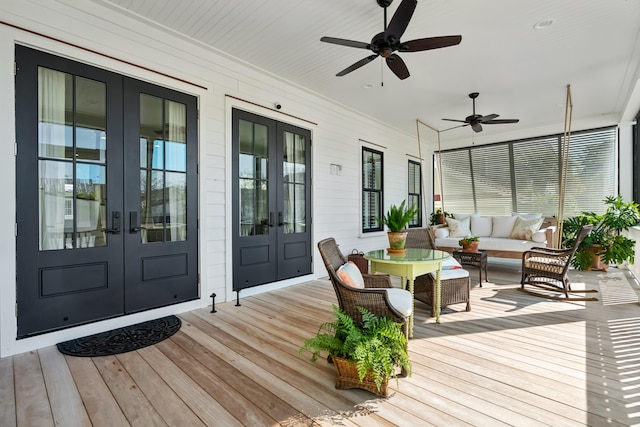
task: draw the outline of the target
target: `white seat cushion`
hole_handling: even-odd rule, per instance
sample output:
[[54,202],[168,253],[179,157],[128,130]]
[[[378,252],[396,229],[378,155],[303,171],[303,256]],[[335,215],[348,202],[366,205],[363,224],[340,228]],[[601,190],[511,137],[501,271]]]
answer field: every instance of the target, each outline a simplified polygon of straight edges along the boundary
[[[452,279],[457,279],[462,278],[469,277],[469,271],[462,269],[454,269],[452,270],[442,270],[440,276],[441,282],[445,280]],[[432,272],[431,275],[435,280],[436,277],[436,272]]]
[[394,308],[403,315],[407,317],[411,315],[413,308],[412,300],[411,295],[408,291],[401,289],[393,288],[389,288],[384,290],[386,290],[389,301]]
[[451,257],[446,260],[446,261],[442,262],[442,270],[450,270],[463,268],[460,264],[455,258]]

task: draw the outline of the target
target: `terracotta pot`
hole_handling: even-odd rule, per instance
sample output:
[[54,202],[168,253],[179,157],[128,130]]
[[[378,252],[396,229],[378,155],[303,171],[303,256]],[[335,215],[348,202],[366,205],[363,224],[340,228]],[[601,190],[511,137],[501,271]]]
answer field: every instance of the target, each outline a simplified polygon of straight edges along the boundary
[[408,234],[407,230],[402,232],[388,232],[389,247],[388,251],[391,253],[401,253],[405,251],[406,240]]
[[462,250],[465,252],[477,252],[479,243],[478,241],[474,241],[476,242],[471,242],[465,245],[463,243]]
[[592,265],[586,270],[589,271],[595,270],[602,271],[607,271],[608,265],[604,263],[602,256],[597,253],[602,250],[600,245],[594,245],[586,250],[593,254],[592,258]]

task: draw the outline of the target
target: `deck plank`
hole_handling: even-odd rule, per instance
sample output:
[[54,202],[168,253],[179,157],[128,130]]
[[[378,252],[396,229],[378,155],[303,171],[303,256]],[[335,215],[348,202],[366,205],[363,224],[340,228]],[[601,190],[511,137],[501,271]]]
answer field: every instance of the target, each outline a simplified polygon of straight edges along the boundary
[[13,358],[2,358],[0,361],[0,426],[15,427],[17,423],[16,416],[16,406],[15,395]]
[[49,402],[39,357],[37,352],[32,351],[14,357],[14,368],[16,411],[17,426],[28,426],[32,425],[45,426],[53,426],[54,422]]
[[95,426],[114,427],[128,426],[130,425],[125,416],[94,363],[92,358],[65,356],[65,359],[74,378],[77,389],[80,394],[92,424]]
[[91,426],[91,422],[84,406],[80,395],[75,385],[73,378],[63,355],[59,352],[55,346],[51,346],[39,350],[39,355],[46,387],[55,424],[60,426],[79,427]]
[[383,399],[362,390],[335,390],[335,368],[324,360],[313,363],[298,351],[304,340],[314,335],[322,322],[332,320],[331,306],[337,302],[331,283],[325,278],[241,299],[240,308],[233,302],[216,304],[217,314],[204,309],[181,314],[183,323],[179,333],[157,345],[126,354],[93,359],[62,356],[52,347],[0,360],[0,425],[86,425],[103,426],[152,425],[252,425],[369,427],[374,426],[440,426],[501,425],[574,427],[581,426],[639,426],[640,418],[640,321],[637,288],[624,270],[611,269],[607,272],[569,272],[577,286],[598,289],[599,302],[554,302],[518,291],[520,277],[518,262],[491,259],[489,266],[489,281],[471,290],[471,311],[466,313],[464,303],[445,308],[439,324],[435,323],[426,304],[415,302],[415,337],[408,342],[414,375],[390,383],[390,396]]

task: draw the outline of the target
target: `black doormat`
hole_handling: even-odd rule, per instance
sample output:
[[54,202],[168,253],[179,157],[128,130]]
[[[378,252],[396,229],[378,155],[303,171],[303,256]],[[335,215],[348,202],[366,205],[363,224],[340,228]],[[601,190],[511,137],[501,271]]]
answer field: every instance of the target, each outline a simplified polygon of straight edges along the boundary
[[136,350],[155,344],[171,336],[181,328],[181,320],[177,317],[172,315],[165,317],[145,322],[64,342],[57,344],[58,350],[64,354],[81,357],[92,357],[113,355]]

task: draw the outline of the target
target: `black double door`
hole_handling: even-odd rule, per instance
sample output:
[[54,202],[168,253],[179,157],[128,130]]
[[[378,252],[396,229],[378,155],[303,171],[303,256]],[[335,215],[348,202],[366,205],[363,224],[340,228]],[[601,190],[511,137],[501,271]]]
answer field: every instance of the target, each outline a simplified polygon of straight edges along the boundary
[[17,155],[16,191],[17,197],[17,298],[18,338],[190,300],[198,297],[197,231],[197,102],[194,97],[21,46],[16,46],[16,103]]
[[232,216],[233,250],[233,290],[238,291],[249,287],[312,273],[311,208],[311,134],[308,130],[240,110],[234,109],[232,114],[233,202]]

